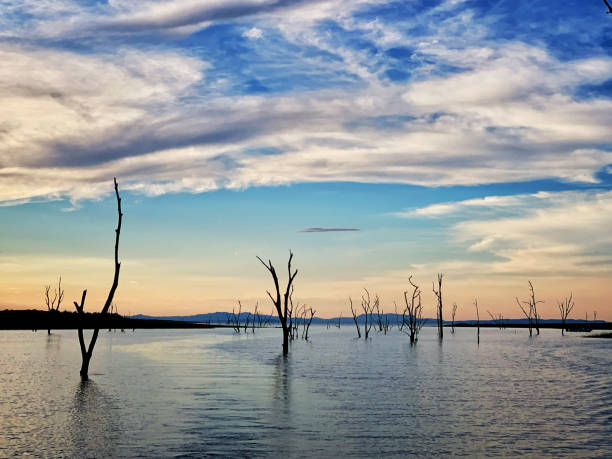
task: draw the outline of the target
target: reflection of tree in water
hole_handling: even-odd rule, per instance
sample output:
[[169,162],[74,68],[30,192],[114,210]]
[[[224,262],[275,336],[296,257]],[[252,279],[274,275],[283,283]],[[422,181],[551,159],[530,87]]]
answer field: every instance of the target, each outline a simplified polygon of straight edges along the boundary
[[280,354],[273,360],[274,368],[273,398],[271,407],[272,423],[276,427],[274,435],[278,435],[277,441],[271,439],[278,455],[284,455],[292,450],[293,439],[293,435],[287,435],[284,431],[293,429],[295,425],[295,421],[292,417],[291,408],[291,373],[290,356]]
[[71,412],[71,420],[72,428],[70,432],[73,450],[75,457],[112,457],[117,456],[118,439],[121,431],[117,417],[118,411],[111,398],[98,388],[95,382],[88,380],[81,382],[77,385]]
[[274,360],[274,401],[276,402],[274,405],[279,412],[279,414],[284,413],[288,415],[290,411],[290,372],[289,357],[279,354]]
[[55,356],[59,353],[61,345],[61,335],[55,334],[48,334],[45,345],[45,349],[48,354],[53,353]]

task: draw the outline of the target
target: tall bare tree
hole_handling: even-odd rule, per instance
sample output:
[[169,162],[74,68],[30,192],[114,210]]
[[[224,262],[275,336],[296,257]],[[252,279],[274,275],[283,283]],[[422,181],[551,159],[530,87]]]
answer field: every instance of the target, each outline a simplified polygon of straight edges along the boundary
[[418,341],[418,335],[426,320],[422,316],[422,311],[423,309],[421,299],[421,293],[420,289],[416,284],[412,282],[412,276],[410,276],[408,280],[412,287],[412,291],[410,301],[408,298],[408,291],[404,291],[405,307],[402,316],[402,320],[403,326],[399,329],[403,331],[406,326],[408,331],[404,332],[410,335],[410,343],[413,344]]
[[372,327],[373,323],[373,311],[379,307],[379,299],[378,294],[374,296],[373,303],[368,290],[364,288],[365,295],[362,294],[361,301],[361,306],[364,313],[365,320],[364,327],[364,338],[368,339],[370,331]]
[[276,271],[270,260],[269,259],[267,265],[258,255],[257,258],[266,268],[270,273],[273,279],[275,288],[275,297],[268,290],[267,293],[276,309],[281,325],[283,333],[283,355],[287,355],[288,353],[290,326],[287,320],[288,316],[288,311],[292,286],[293,281],[298,273],[297,268],[293,273],[292,270],[291,265],[293,254],[290,250],[290,254],[287,266],[288,270],[288,279],[286,288],[282,300],[280,291],[279,280]]
[[564,331],[566,326],[566,321],[574,306],[573,294],[570,292],[570,296],[565,298],[563,301],[558,301],[558,307],[560,311],[561,316],[562,326],[561,330],[562,332],[562,336],[564,335]]
[[[119,241],[123,214],[121,208],[121,199],[119,195],[116,178],[114,178],[114,187],[117,204],[118,220],[117,227],[115,230],[114,265],[114,274],[113,281],[106,300],[101,311],[102,315],[107,314],[113,300],[116,290],[118,286],[120,269],[121,264],[118,259]],[[92,335],[88,346],[86,346],[82,327],[79,323],[78,335],[82,359],[82,363],[80,373],[82,380],[88,380],[88,369],[91,358],[97,339],[99,332],[99,328],[95,328]],[[84,315],[84,309],[87,290],[83,290],[82,296],[80,304],[75,301],[74,305],[79,315]]]
[[529,333],[531,337],[534,326],[538,335],[539,335],[539,316],[537,310],[537,304],[544,301],[536,301],[535,296],[534,288],[532,282],[528,281],[530,292],[529,298],[523,301],[519,301],[518,297],[515,298],[518,305],[528,320]]
[[[309,309],[304,311],[304,322],[303,327],[302,338],[308,341],[308,337],[309,329],[316,312],[311,306]],[[308,317],[306,320],[306,314],[308,311]]]
[[437,277],[438,277],[438,287],[436,291],[435,283],[432,283],[432,289],[437,298],[437,317],[438,335],[440,339],[443,339],[443,312],[442,289],[442,284],[443,274],[439,273]]
[[[53,314],[59,312],[60,307],[64,297],[64,291],[61,286],[61,275],[58,282],[58,287],[54,291],[53,298],[51,298],[51,285],[46,285],[45,288],[44,300],[49,313]],[[48,328],[48,335],[50,335],[50,328]]]

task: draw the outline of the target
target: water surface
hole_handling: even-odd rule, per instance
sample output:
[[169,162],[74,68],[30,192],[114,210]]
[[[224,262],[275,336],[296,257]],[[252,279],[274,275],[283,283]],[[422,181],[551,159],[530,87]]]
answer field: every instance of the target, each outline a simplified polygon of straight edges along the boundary
[[543,330],[541,336],[530,338],[525,330],[482,329],[479,346],[473,329],[458,329],[454,335],[447,331],[443,344],[437,341],[435,328],[424,328],[418,345],[410,346],[407,336],[393,329],[387,336],[376,333],[370,341],[356,340],[354,329],[311,327],[311,340],[293,342],[288,359],[281,356],[281,333],[278,329],[259,330],[252,334],[236,336],[231,330],[138,330],[134,332],[103,332],[96,347],[87,384],[79,380],[80,355],[75,331],[42,332],[0,331],[0,457],[16,455],[51,457],[185,457],[209,455],[315,457],[346,455],[369,457],[415,454],[426,456],[505,456],[517,454],[541,457],[609,457],[612,453],[612,341],[560,335],[558,330]]

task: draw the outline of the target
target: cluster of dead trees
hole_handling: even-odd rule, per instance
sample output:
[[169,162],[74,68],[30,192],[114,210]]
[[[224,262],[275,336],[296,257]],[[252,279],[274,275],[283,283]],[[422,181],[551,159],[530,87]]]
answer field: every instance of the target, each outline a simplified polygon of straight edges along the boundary
[[[233,308],[231,315],[227,313],[227,319],[226,324],[231,325],[236,333],[240,334],[243,330],[245,334],[250,330],[253,334],[256,328],[262,328],[267,327],[270,323],[271,315],[262,315],[259,311],[257,302],[256,304],[253,313],[250,312],[242,313],[242,305],[240,299],[238,302],[238,314]],[[244,315],[244,321],[241,320]]]
[[[349,304],[358,337],[368,339],[373,328],[376,332],[381,332],[386,335],[393,325],[389,320],[389,315],[384,312],[380,305],[380,297],[376,294],[372,297],[366,288],[361,296],[361,300],[360,305],[362,313],[358,314],[360,310],[356,310],[351,297],[349,297]],[[395,311],[396,325],[399,330],[409,335],[411,344],[418,342],[418,334],[426,320],[423,316],[423,309],[421,293],[419,286],[415,284],[410,275],[409,280],[411,287],[410,293],[408,290],[403,292],[404,302],[404,306],[400,322],[397,306],[395,303]]]

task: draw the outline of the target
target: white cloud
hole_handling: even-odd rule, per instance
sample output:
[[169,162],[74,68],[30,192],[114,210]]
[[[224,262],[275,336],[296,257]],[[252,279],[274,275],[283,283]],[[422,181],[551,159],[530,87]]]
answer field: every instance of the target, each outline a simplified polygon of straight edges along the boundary
[[[551,200],[552,195],[548,192],[539,192],[532,194],[525,194],[501,196],[488,196],[466,200],[433,204],[425,207],[395,213],[394,215],[401,217],[411,217],[415,216],[430,217],[441,217],[446,215],[459,213],[463,214],[468,211],[476,209],[484,209],[489,211],[501,208],[524,207],[536,205],[543,200]],[[560,196],[572,195],[575,193],[558,193],[554,195],[556,201],[560,200]]]
[[263,35],[262,30],[256,27],[252,27],[252,28],[248,30],[243,33],[243,36],[252,40],[261,39]]
[[[608,274],[612,272],[612,234],[601,229],[612,227],[612,192],[591,193],[587,192],[574,192],[572,193],[550,194],[549,198],[542,199],[542,205],[525,211],[523,215],[517,217],[464,221],[456,225],[453,229],[459,240],[464,242],[471,251],[480,252],[487,252],[498,257],[498,261],[487,263],[488,268],[492,274],[514,274],[547,276],[564,275]],[[545,202],[552,199],[552,205]]]

